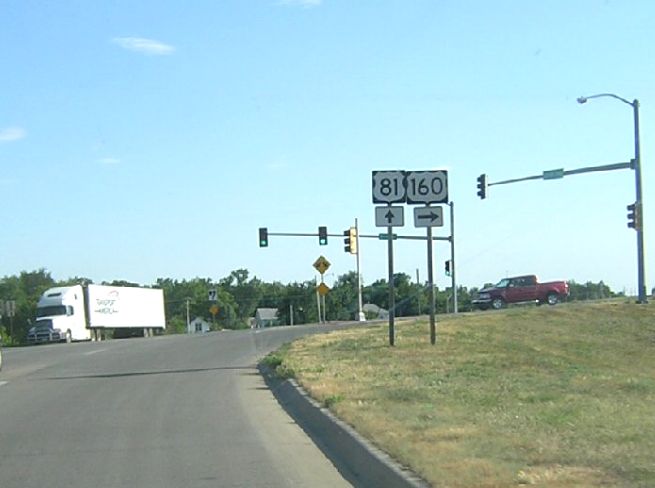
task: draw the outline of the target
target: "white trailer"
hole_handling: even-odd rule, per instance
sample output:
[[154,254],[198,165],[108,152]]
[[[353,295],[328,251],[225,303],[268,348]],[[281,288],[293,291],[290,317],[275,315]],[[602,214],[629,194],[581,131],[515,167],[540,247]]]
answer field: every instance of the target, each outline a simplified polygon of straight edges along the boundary
[[51,288],[42,295],[37,305],[36,323],[28,332],[28,343],[88,340],[99,340],[106,329],[113,329],[115,336],[138,335],[151,336],[157,330],[165,330],[165,317],[163,291],[159,289],[97,285],[75,286]]
[[143,333],[144,336],[151,336],[156,331],[165,331],[165,316],[163,290],[158,289],[116,286],[88,285],[86,289],[87,315],[87,327],[97,334],[104,329],[114,329],[114,336],[126,336]]

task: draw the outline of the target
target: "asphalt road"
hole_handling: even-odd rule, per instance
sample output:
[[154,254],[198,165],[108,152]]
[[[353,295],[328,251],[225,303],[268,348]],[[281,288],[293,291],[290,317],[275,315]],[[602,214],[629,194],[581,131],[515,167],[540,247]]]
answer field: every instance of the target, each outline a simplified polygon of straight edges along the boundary
[[0,375],[0,488],[10,488],[201,487],[335,487],[350,486],[331,463],[279,406],[257,372],[254,364],[266,353],[295,336],[316,331],[317,327],[303,327],[253,331],[219,332],[198,336],[174,336],[120,340],[92,343],[59,344],[4,350],[4,365]]

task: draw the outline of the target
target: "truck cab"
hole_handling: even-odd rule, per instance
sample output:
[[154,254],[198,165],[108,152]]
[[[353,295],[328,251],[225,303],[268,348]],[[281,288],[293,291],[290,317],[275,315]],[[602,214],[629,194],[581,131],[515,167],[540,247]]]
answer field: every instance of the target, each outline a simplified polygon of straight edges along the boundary
[[539,283],[536,275],[526,275],[502,279],[495,286],[484,288],[478,293],[478,297],[472,301],[472,304],[483,310],[489,308],[498,309],[503,308],[509,304],[518,303],[526,303],[531,302],[539,304],[546,303],[550,305],[554,305],[565,299],[569,293],[569,289],[568,284],[564,281],[555,281],[544,283]]
[[79,285],[74,286],[51,288],[42,295],[37,305],[36,320],[28,332],[27,339],[29,343],[60,342],[64,340],[68,342],[75,340],[91,340],[90,330],[86,326],[86,315],[83,288]]
[[536,299],[537,283],[537,278],[533,275],[526,276],[516,277],[507,279],[508,282],[503,294],[506,302],[513,303],[532,301]]

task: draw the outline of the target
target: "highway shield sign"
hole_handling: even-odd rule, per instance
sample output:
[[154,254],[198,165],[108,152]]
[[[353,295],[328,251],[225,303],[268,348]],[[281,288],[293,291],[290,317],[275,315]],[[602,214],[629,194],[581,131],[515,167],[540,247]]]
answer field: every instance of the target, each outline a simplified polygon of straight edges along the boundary
[[406,201],[405,175],[405,171],[372,171],[372,193],[373,203],[400,203]]
[[443,170],[435,171],[410,171],[406,173],[407,204],[417,204],[446,203],[448,200],[448,182],[447,171]]

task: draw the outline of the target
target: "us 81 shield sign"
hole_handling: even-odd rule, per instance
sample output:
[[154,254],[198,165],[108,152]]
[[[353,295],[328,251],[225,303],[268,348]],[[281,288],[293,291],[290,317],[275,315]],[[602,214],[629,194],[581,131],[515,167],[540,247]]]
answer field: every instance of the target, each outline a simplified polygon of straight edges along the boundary
[[404,202],[406,197],[405,182],[405,171],[372,171],[372,191],[373,203],[384,203],[388,204]]

